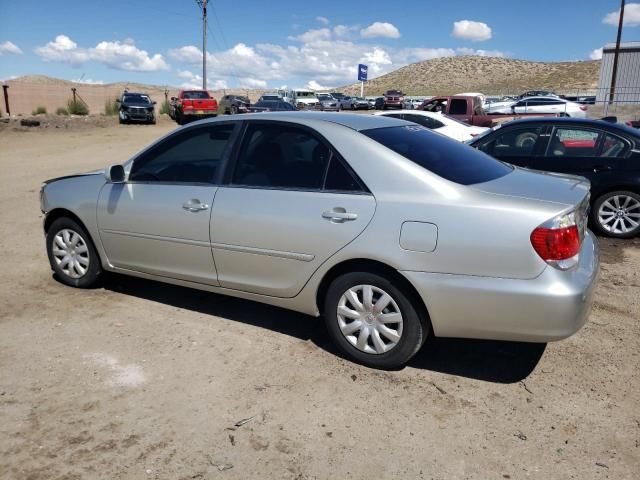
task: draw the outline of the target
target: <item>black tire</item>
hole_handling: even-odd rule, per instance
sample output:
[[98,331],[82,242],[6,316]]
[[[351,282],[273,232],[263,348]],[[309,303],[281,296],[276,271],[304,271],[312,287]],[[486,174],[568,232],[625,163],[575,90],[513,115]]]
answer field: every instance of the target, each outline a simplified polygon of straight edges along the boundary
[[238,114],[238,108],[236,106],[232,106],[230,111],[231,115],[235,115]]
[[178,111],[176,111],[175,118],[176,123],[179,125],[184,125],[184,120],[182,114]]
[[[78,288],[91,288],[97,284],[102,273],[101,261],[98,255],[92,240],[87,231],[73,219],[66,217],[62,217],[55,220],[49,228],[46,237],[46,245],[48,258],[52,269],[59,280],[64,284]],[[88,264],[85,269],[84,273],[80,273],[76,267],[71,267],[75,273],[81,276],[75,277],[64,271],[64,257],[62,257],[62,262],[57,261],[62,255],[57,255],[55,251],[60,251],[60,246],[56,242],[56,238],[60,232],[61,236],[64,231],[72,232],[81,237],[74,248],[74,255],[79,260],[86,257]],[[86,247],[86,251],[76,253],[75,249],[81,250],[77,245],[81,247],[83,242]]]
[[151,125],[155,125],[156,123],[156,119],[155,118],[151,119],[148,123]]
[[[324,302],[324,313],[327,329],[335,344],[349,357],[357,362],[371,367],[383,369],[392,369],[400,367],[406,364],[412,356],[416,354],[423,345],[428,333],[427,322],[422,320],[410,297],[402,291],[388,279],[376,274],[365,272],[354,272],[342,275],[334,280],[329,287]],[[342,295],[351,288],[359,285],[370,285],[387,293],[393,300],[399,309],[402,319],[402,332],[397,344],[384,353],[368,353],[359,349],[348,340],[340,329],[337,309]],[[368,348],[373,348],[373,338],[368,338]]]
[[126,121],[119,117],[119,124],[121,124],[121,125],[126,123]]
[[[615,207],[615,202],[614,197],[621,197],[619,196],[629,197],[640,205],[640,195],[636,193],[628,191],[613,191],[604,194],[597,198],[593,205],[590,215],[590,220],[591,228],[598,234],[614,238],[631,238],[640,234],[640,218],[636,217],[631,219],[639,225],[626,232],[618,231],[612,231],[611,227],[613,227],[617,221],[614,215],[608,216],[604,219],[613,218],[612,222],[601,222],[599,213],[601,208],[607,202]],[[635,207],[631,210],[627,210],[627,213],[636,214],[640,214],[640,208]],[[613,211],[613,209],[609,209],[605,207],[605,211]],[[617,230],[621,230],[619,222]],[[624,223],[626,227],[629,223],[625,221]],[[609,229],[605,227],[610,225]],[[619,199],[618,203],[621,203]]]

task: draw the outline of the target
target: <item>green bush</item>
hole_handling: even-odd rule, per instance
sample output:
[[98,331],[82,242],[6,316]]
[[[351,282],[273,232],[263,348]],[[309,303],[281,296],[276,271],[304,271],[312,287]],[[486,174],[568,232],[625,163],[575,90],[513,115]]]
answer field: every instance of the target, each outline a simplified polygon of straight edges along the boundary
[[116,99],[107,99],[105,102],[104,113],[108,116],[113,116],[118,115],[119,109],[119,104]]
[[56,115],[60,115],[67,116],[69,115],[69,113],[67,109],[63,107],[59,107],[56,111]]
[[170,111],[170,103],[168,100],[164,100],[160,107],[159,112],[161,114],[165,114],[169,115]]
[[88,106],[82,101],[77,99],[74,101],[71,97],[67,103],[67,110],[69,114],[76,115],[88,115],[89,111]]
[[32,111],[32,115],[44,114],[48,114],[47,113],[46,107],[42,106],[37,106],[35,110]]

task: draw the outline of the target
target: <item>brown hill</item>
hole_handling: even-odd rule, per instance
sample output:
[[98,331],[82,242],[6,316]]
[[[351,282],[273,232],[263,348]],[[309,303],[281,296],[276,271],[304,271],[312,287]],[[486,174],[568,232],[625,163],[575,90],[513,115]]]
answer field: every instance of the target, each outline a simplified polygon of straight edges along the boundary
[[[533,89],[548,89],[566,93],[578,91],[593,90],[597,87],[600,65],[600,61],[584,61],[551,63],[537,62],[494,57],[464,56],[439,58],[411,64],[365,83],[365,95],[379,95],[390,89],[399,89],[409,95],[431,95],[454,94],[464,92],[481,92],[487,94],[511,94]],[[341,89],[350,94],[360,94],[360,83]]]

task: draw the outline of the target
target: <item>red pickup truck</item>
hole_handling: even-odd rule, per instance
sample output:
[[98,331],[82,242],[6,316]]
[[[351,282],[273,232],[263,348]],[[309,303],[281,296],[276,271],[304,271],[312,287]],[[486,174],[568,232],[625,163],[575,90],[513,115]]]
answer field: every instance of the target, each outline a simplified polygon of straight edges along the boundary
[[544,116],[549,116],[556,117],[558,114],[541,114],[537,113],[521,114],[512,114],[490,113],[485,112],[482,102],[482,98],[478,96],[443,96],[431,98],[425,101],[419,109],[434,112],[440,112],[458,120],[474,126],[485,127],[492,127],[500,123],[514,119],[521,118],[528,118]]
[[181,90],[177,97],[172,97],[170,107],[170,115],[180,126],[190,121],[211,117],[215,117],[218,113],[218,105],[216,99],[210,96],[209,92],[205,90]]

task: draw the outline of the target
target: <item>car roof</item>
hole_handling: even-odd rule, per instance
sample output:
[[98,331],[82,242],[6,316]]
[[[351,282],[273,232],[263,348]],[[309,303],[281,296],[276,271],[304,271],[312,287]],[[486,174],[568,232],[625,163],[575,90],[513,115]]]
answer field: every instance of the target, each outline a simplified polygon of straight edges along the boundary
[[[336,124],[358,131],[379,128],[408,125],[415,126],[415,124],[407,121],[389,117],[376,115],[327,112],[299,111],[290,111],[288,112],[268,112],[243,114],[238,120],[251,119],[281,121],[297,123],[311,126],[317,122],[324,122]],[[202,121],[203,122],[217,122],[216,118]],[[224,121],[225,117],[218,119]]]
[[617,129],[633,135],[637,138],[640,138],[640,131],[619,123],[610,122],[598,119],[575,118],[565,117],[535,117],[537,118],[523,119],[517,119],[503,124],[503,128],[508,126],[536,124],[541,123],[547,124],[570,125],[588,127],[592,127],[608,129]]

